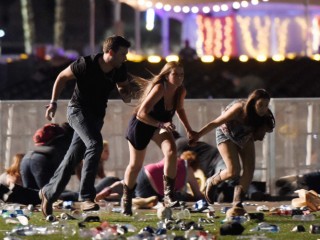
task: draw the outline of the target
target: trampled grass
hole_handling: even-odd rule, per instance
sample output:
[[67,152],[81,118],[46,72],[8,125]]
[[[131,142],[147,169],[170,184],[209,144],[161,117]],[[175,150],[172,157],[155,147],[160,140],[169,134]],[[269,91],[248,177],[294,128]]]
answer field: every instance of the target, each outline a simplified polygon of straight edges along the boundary
[[[205,231],[207,231],[220,240],[243,239],[255,239],[252,237],[263,235],[270,239],[293,240],[299,239],[304,240],[313,240],[320,239],[320,234],[313,234],[308,232],[311,224],[320,226],[320,213],[315,213],[316,217],[315,221],[294,221],[291,216],[287,216],[271,215],[267,212],[264,213],[264,222],[277,225],[280,229],[280,231],[275,233],[261,232],[251,232],[250,230],[258,225],[259,222],[255,220],[251,220],[242,224],[245,228],[244,232],[240,235],[236,236],[221,236],[219,232],[222,220],[226,217],[224,214],[220,212],[220,207],[216,207],[216,218],[213,219],[215,223],[206,223],[202,224]],[[46,239],[50,240],[59,239],[93,239],[89,237],[84,238],[80,236],[79,232],[80,232],[78,224],[79,220],[65,220],[59,223],[52,223],[47,221],[40,212],[34,212],[30,217],[29,224],[37,228],[37,227],[61,229],[58,225],[65,225],[70,226],[65,231],[60,233],[43,235],[35,234],[31,236],[21,236],[17,235],[11,236],[20,239]],[[136,227],[137,231],[134,233],[128,233],[123,236],[126,237],[137,234],[142,229],[147,226],[157,228],[157,223],[161,220],[157,219],[156,210],[138,210],[138,216],[132,217],[126,217],[119,213],[94,212],[89,215],[100,216],[101,222],[107,222],[112,225],[123,225],[130,224]],[[6,223],[6,219],[0,217],[0,236],[2,239],[7,236],[7,232],[11,232],[14,228],[18,227],[18,224],[14,224]],[[199,218],[207,219],[207,213],[191,213],[191,219],[183,221],[188,222],[193,221],[198,222]],[[83,229],[88,229],[97,227],[102,224],[98,222],[90,222],[84,223],[85,227]],[[296,225],[303,225],[307,232],[290,232]],[[172,231],[168,230],[169,235],[171,232],[177,236],[185,236],[186,232],[177,230]],[[58,216],[63,212],[54,211],[55,215]],[[70,229],[76,233],[73,235],[67,233],[71,232]],[[111,239],[117,239],[122,238],[119,236]],[[180,210],[174,210],[174,213],[178,211]],[[252,213],[256,211],[248,211]]]

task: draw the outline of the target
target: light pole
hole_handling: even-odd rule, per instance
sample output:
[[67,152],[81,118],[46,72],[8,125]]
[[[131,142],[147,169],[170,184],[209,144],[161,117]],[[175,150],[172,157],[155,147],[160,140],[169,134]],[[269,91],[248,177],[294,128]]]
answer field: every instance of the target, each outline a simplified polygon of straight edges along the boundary
[[0,58],[2,55],[2,39],[1,41],[2,37],[6,36],[5,35],[5,31],[2,29],[0,29]]

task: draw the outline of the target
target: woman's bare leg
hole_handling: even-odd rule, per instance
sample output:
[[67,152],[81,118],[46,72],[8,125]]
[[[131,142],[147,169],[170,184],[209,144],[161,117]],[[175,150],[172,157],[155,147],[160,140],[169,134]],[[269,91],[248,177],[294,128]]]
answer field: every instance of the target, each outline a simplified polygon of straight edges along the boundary
[[177,165],[177,152],[175,142],[173,137],[171,133],[164,131],[159,131],[161,132],[155,134],[152,139],[161,149],[164,156],[164,175],[169,177],[173,179],[176,177]]
[[243,170],[242,175],[241,175],[239,184],[243,187],[243,191],[246,193],[252,181],[255,169],[255,149],[254,142],[253,140],[249,142],[248,142],[244,148],[240,150],[240,155],[242,163],[242,168]]
[[128,143],[129,145],[130,159],[129,164],[126,169],[124,176],[124,184],[130,188],[128,189],[132,189],[135,186],[137,177],[143,165],[144,160],[146,152],[146,149],[142,150],[136,150],[129,141]]
[[241,168],[239,157],[239,148],[235,144],[230,141],[225,141],[227,142],[220,143],[218,146],[219,153],[220,153],[225,163],[226,167],[226,169],[225,169],[220,172],[220,177],[222,182],[223,181],[232,178],[236,178],[240,176]]
[[172,134],[168,132],[160,130],[158,133],[153,136],[153,139],[156,143],[161,149],[164,155],[164,173],[163,177],[164,189],[164,205],[167,207],[171,207],[178,206],[178,201],[175,201],[175,193],[174,191],[176,174],[177,170],[177,155],[176,146]]

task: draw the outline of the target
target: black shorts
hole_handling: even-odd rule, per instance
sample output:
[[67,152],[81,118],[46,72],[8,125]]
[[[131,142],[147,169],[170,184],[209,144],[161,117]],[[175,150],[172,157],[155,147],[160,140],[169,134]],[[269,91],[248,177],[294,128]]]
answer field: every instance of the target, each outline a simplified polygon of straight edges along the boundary
[[155,132],[158,128],[144,123],[138,120],[135,115],[130,119],[130,120],[127,132],[126,138],[132,145],[135,149],[139,150],[143,150],[146,148]]

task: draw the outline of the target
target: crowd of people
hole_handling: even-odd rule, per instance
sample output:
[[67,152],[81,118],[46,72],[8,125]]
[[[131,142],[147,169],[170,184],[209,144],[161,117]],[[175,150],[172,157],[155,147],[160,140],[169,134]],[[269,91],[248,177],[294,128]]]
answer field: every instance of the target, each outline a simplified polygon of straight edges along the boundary
[[[60,199],[72,199],[80,202],[81,211],[99,210],[98,200],[114,197],[121,199],[122,211],[123,215],[132,215],[132,205],[142,199],[153,197],[163,202],[164,206],[170,208],[179,206],[181,200],[197,200],[205,198],[209,204],[213,204],[217,199],[219,185],[227,181],[233,181],[233,207],[230,211],[229,215],[243,215],[245,211],[242,203],[252,181],[255,168],[255,141],[262,140],[267,132],[271,132],[275,126],[275,120],[269,107],[270,95],[265,89],[254,89],[246,99],[235,100],[228,105],[219,117],[211,121],[199,130],[193,129],[188,120],[188,114],[183,107],[187,91],[183,84],[184,76],[184,66],[179,62],[167,62],[158,74],[153,74],[150,80],[128,74],[125,63],[130,42],[121,36],[107,37],[103,44],[103,52],[95,55],[80,57],[59,73],[53,87],[51,100],[47,107],[45,116],[50,122],[54,118],[58,105],[58,99],[68,82],[75,81],[75,88],[67,109],[68,124],[47,124],[36,132],[33,138],[35,147],[24,156],[17,155],[13,166],[6,171],[6,175],[2,177],[1,188],[2,199],[22,203],[41,204],[42,213],[46,216],[53,214],[53,204]],[[104,164],[109,156],[109,145],[103,139],[101,131],[110,93],[116,87],[123,101],[128,104],[135,97],[138,103],[128,124],[126,136],[129,147],[130,158],[122,179],[106,176],[104,172]],[[155,163],[144,165],[147,148],[151,140],[161,149],[164,158]],[[79,191],[75,193],[65,189],[73,173],[79,177]],[[186,138],[179,138],[172,120],[175,113],[186,131]],[[208,134],[216,128],[216,147],[198,140],[204,135]],[[207,180],[204,189],[199,185],[195,173],[199,169]],[[21,198],[21,191],[30,196]],[[97,177],[103,179],[95,185]],[[187,185],[192,190],[187,192]]]

